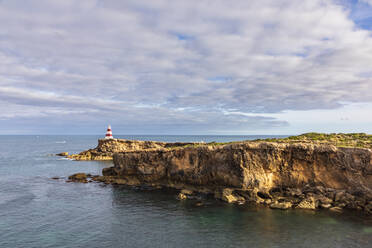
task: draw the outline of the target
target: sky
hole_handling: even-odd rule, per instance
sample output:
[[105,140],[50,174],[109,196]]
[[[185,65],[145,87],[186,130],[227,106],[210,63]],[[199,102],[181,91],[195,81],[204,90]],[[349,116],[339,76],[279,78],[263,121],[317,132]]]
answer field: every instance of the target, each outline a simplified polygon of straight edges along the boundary
[[192,134],[244,135],[255,134],[298,134],[308,132],[359,132],[372,133],[372,0],[178,0],[52,0],[0,0],[0,134],[104,134],[108,124],[112,124],[113,134]]

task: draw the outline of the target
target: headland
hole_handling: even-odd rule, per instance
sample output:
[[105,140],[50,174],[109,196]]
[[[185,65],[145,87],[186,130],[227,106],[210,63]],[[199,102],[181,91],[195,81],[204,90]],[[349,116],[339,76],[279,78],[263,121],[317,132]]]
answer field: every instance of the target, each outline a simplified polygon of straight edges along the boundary
[[[102,160],[113,159],[114,166],[103,170],[103,176],[87,177],[93,181],[98,181],[106,183],[139,186],[175,188],[179,190],[179,199],[186,199],[191,196],[199,194],[211,194],[216,198],[227,202],[243,204],[249,202],[266,205],[272,208],[285,209],[297,208],[306,209],[328,209],[339,212],[349,209],[360,211],[369,215],[372,214],[372,135],[360,134],[324,134],[311,133],[286,138],[223,143],[170,143],[147,141],[134,141],[115,139],[100,139],[97,147],[76,155],[70,155],[69,158],[80,160]],[[69,180],[87,182],[87,178],[78,179],[73,175]]]

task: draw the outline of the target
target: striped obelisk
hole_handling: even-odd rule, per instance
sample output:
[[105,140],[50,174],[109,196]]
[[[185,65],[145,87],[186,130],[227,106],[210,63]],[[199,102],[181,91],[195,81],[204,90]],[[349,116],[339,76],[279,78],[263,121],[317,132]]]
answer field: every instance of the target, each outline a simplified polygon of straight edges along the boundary
[[111,127],[109,124],[106,132],[105,139],[113,139]]

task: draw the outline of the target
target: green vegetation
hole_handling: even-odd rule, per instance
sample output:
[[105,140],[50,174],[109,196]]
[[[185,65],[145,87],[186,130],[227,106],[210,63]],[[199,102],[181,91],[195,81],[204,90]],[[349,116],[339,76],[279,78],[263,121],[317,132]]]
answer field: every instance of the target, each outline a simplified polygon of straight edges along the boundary
[[333,133],[329,134],[321,133],[306,133],[301,135],[295,136],[291,136],[286,138],[274,139],[265,139],[260,141],[274,142],[285,143],[298,143],[302,142],[308,143],[327,144],[331,144],[340,147],[353,147],[372,148],[372,136],[364,133]]
[[217,146],[231,144],[235,143],[250,142],[265,142],[288,143],[304,143],[325,144],[329,144],[334,145],[338,147],[351,147],[368,148],[372,149],[372,135],[367,134],[363,133],[334,133],[328,134],[311,132],[313,133],[307,133],[296,136],[292,136],[285,138],[274,138],[251,140],[241,141],[227,142],[223,143],[223,142],[197,143],[190,143],[182,146],[166,147],[171,149],[178,148],[194,147],[207,146]]
[[240,141],[228,142],[216,142],[212,141],[214,142],[204,143],[200,142],[196,143],[192,143],[179,147],[181,148],[192,147],[209,146],[216,146],[229,144],[233,143],[237,143]]

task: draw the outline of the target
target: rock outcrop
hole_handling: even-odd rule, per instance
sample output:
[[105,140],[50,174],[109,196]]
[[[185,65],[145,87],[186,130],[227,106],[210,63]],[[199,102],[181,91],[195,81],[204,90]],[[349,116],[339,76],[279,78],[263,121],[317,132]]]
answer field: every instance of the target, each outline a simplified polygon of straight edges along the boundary
[[124,184],[137,185],[163,186],[181,189],[190,189],[195,192],[213,193],[216,197],[228,202],[255,202],[282,209],[293,208],[313,209],[317,208],[344,209],[354,209],[372,213],[372,150],[365,148],[342,148],[331,145],[314,144],[308,143],[302,144],[259,142],[244,142],[217,146],[205,145],[179,148],[159,142],[150,143],[143,142],[134,144],[123,142],[122,148],[112,150],[109,143],[99,145],[100,152],[105,150],[107,154],[113,155],[114,167],[103,169],[103,175],[111,180],[121,179]]
[[68,156],[69,155],[68,152],[60,152],[62,153],[57,153],[56,156]]
[[99,139],[98,144],[96,148],[87,150],[82,152],[78,154],[74,154],[70,155],[67,154],[63,155],[70,159],[79,160],[112,160],[114,153],[126,152],[137,151],[148,151],[160,149],[164,149],[182,147],[189,145],[193,145],[198,143],[180,143],[182,142],[171,143],[151,141],[139,141],[135,140],[115,139]]
[[87,180],[88,176],[84,173],[77,173],[75,174],[74,174],[68,177],[69,181],[74,182],[80,182],[85,183],[89,182]]

